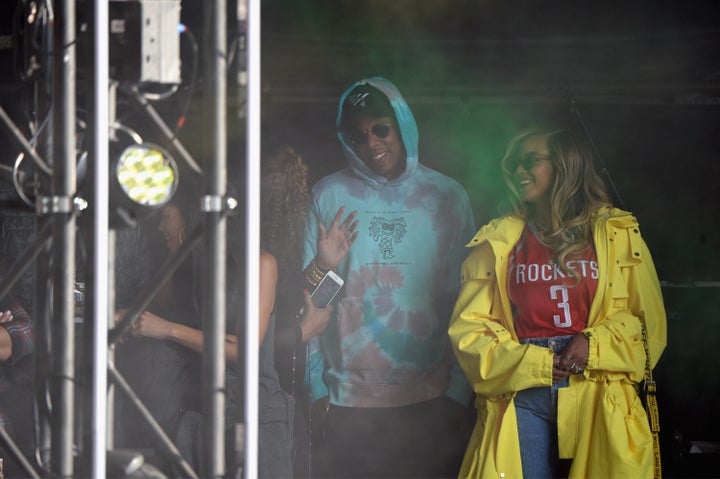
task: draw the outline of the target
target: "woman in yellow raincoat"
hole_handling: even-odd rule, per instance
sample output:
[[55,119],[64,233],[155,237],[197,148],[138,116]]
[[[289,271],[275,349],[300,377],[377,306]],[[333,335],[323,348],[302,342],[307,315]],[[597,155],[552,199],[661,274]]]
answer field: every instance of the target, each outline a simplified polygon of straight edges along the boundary
[[515,212],[484,225],[468,245],[474,248],[462,266],[462,285],[449,330],[456,356],[475,391],[478,418],[461,470],[460,477],[503,478],[567,476],[573,478],[604,477],[650,478],[653,474],[653,442],[646,413],[637,394],[637,384],[643,380],[646,362],[642,330],[646,328],[652,368],[666,345],[666,319],[659,283],[650,254],[640,234],[637,220],[629,213],[612,207],[601,179],[594,170],[590,150],[569,130],[528,130],[511,140],[502,164]]

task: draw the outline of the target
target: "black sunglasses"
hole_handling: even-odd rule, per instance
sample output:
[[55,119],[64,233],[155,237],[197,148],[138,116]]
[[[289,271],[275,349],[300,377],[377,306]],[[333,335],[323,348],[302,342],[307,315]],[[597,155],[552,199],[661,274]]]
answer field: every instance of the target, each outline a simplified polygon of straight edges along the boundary
[[508,164],[509,171],[513,173],[517,170],[518,166],[522,166],[525,171],[530,171],[532,167],[541,161],[546,160],[550,160],[550,156],[534,153],[530,153],[532,154],[527,154],[521,157],[517,157],[510,160]]
[[386,123],[379,123],[372,126],[369,131],[365,129],[362,130],[358,129],[349,131],[347,134],[353,145],[357,146],[367,143],[370,131],[375,136],[380,139],[387,137],[390,131],[390,125]]

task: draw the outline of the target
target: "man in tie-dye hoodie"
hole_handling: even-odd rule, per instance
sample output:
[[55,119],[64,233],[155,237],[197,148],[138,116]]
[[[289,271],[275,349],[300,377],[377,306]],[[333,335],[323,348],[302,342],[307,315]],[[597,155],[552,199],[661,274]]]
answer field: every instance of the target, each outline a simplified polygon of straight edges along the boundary
[[[419,163],[417,126],[412,112],[396,87],[384,78],[374,77],[355,82],[340,98],[336,127],[347,162],[345,168],[320,180],[314,187],[306,227],[304,262],[307,271],[333,269],[346,281],[334,305],[334,315],[323,334],[310,341],[307,378],[316,415],[312,424],[313,432],[324,426],[314,458],[314,475],[321,477],[456,477],[473,420],[469,404],[473,393],[453,358],[447,333],[449,319],[459,285],[459,270],[466,253],[464,246],[476,231],[468,194],[458,182]],[[314,264],[319,223],[328,228],[341,205],[357,214],[359,234],[352,248],[338,265]]]

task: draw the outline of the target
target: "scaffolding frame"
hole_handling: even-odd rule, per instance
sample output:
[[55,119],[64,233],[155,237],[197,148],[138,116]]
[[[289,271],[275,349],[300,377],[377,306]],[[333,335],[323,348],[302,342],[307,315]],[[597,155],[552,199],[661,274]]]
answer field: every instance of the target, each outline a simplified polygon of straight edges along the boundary
[[[46,0],[54,15],[52,31],[52,106],[51,143],[52,163],[50,167],[1,108],[1,124],[39,168],[40,178],[35,241],[23,252],[0,282],[0,298],[6,295],[24,272],[35,264],[34,310],[37,357],[36,379],[38,410],[51,414],[49,423],[41,419],[37,425],[40,464],[31,465],[4,430],[0,429],[0,444],[29,477],[76,477],[78,463],[84,474],[97,478],[107,476],[107,452],[112,450],[111,429],[112,420],[107,401],[109,383],[127,396],[149,424],[159,445],[187,477],[198,477],[132,391],[111,361],[112,348],[132,320],[141,313],[156,291],[142,296],[115,327],[110,329],[110,319],[114,313],[114,233],[108,219],[109,143],[108,0],[88,1],[91,37],[92,71],[90,109],[89,202],[78,197],[76,153],[77,67],[76,0]],[[204,241],[207,263],[203,272],[202,311],[204,326],[202,402],[204,455],[202,477],[225,477],[225,376],[224,339],[226,316],[226,287],[225,280],[227,193],[227,45],[226,30],[228,3],[224,0],[204,1],[208,90],[207,115],[212,136],[212,153],[206,161],[204,197],[199,198],[204,224],[190,235],[177,257],[168,262],[159,273],[159,278],[169,277],[194,246]],[[245,298],[258,298],[257,278],[259,242],[259,133],[260,0],[237,0],[237,15],[248,34],[248,64],[240,66],[239,76],[248,80],[238,85],[248,100],[246,167],[246,245]],[[257,433],[257,345],[257,322],[240,320],[237,327],[246,329],[239,357],[245,359],[244,394],[244,419],[240,426],[243,477],[256,475]],[[87,408],[83,409],[82,437],[76,437],[77,409],[75,391],[77,381],[74,290],[78,236],[89,238],[85,274],[88,281],[82,337],[85,354],[92,358],[87,371]],[[135,95],[148,117],[171,142],[173,149],[196,174],[202,170],[142,95]],[[246,300],[243,318],[257,317],[257,299]],[[49,402],[43,386],[49,382]],[[79,441],[87,445],[76,454]]]

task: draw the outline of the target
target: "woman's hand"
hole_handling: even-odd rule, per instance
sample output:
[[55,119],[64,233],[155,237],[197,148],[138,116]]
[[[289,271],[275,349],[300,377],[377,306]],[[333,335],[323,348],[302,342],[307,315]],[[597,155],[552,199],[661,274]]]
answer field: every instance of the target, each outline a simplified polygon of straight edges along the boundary
[[552,380],[552,384],[556,384],[561,382],[567,378],[571,374],[568,370],[561,368],[560,363],[560,356],[554,355],[553,359]]
[[[115,311],[114,316],[114,326],[118,325],[128,311],[126,308],[120,308]],[[132,328],[125,331],[123,335],[120,336],[118,340],[118,344],[124,344],[126,339]]]
[[558,364],[561,369],[573,374],[578,374],[582,373],[587,365],[589,353],[589,340],[584,334],[577,334],[568,344],[562,352],[557,356]]
[[329,305],[325,308],[317,308],[312,301],[310,293],[308,291],[304,291],[304,296],[305,302],[303,319],[301,319],[300,326],[302,333],[302,342],[305,343],[311,338],[318,335],[324,331],[329,321],[333,306]]
[[157,339],[167,339],[171,337],[173,328],[175,323],[166,320],[148,311],[144,311],[133,323],[131,330],[131,335],[136,336],[147,337]]
[[356,215],[356,211],[351,212],[341,224],[341,221],[345,208],[344,206],[339,208],[328,232],[322,223],[319,224],[319,235],[317,243],[317,255],[315,259],[317,266],[326,271],[333,269],[337,266],[348,251],[359,234],[356,230],[358,224],[358,220],[353,221]]
[[330,408],[329,397],[325,396],[312,403],[311,408],[311,421],[313,425],[311,433],[313,435],[313,439],[318,440],[324,438],[325,434],[325,426],[326,418]]
[[[13,350],[12,338],[9,332],[4,328],[0,328],[0,364],[7,360],[11,357]],[[13,316],[11,310],[7,310],[0,313],[0,324],[4,323],[8,323],[13,320]]]

